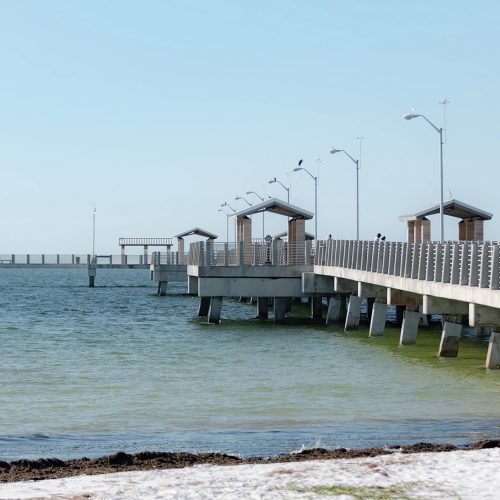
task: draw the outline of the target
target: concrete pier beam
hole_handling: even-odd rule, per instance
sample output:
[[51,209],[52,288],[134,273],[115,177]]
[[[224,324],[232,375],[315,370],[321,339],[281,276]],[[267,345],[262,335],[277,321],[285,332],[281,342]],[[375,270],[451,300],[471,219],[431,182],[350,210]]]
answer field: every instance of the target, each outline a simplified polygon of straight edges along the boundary
[[208,313],[208,322],[212,324],[220,324],[220,319],[222,304],[222,297],[210,297],[210,305]]
[[382,336],[384,332],[386,321],[386,311],[387,307],[385,303],[375,302],[373,304],[371,319],[370,324],[369,336],[372,337],[378,336]]
[[491,332],[489,342],[486,360],[486,368],[491,369],[500,369],[500,332]]
[[328,308],[326,320],[326,326],[332,323],[336,323],[340,321],[341,301],[340,297],[334,296],[330,296],[328,300]]
[[360,316],[361,304],[361,298],[355,295],[351,295],[349,301],[349,305],[347,311],[347,315],[345,323],[345,327],[344,331],[357,330],[359,327]]
[[411,345],[416,343],[416,341],[420,319],[420,313],[416,311],[406,310],[403,314],[403,318],[400,337],[400,346],[405,345]]
[[314,319],[321,319],[322,317],[322,297],[320,296],[313,296],[311,299],[311,317]]
[[459,339],[461,334],[462,328],[461,324],[445,321],[438,353],[438,357],[457,357],[458,353],[459,343]]
[[258,297],[257,300],[257,318],[262,319],[268,319],[268,317],[269,301],[267,297]]
[[160,281],[159,283],[158,281],[157,294],[160,296],[165,296],[166,294],[168,281]]
[[274,297],[274,322],[278,324],[285,322],[286,312],[287,312],[288,298],[286,297]]
[[200,303],[198,313],[198,317],[204,317],[208,316],[209,312],[210,304],[210,297],[201,297],[200,299]]

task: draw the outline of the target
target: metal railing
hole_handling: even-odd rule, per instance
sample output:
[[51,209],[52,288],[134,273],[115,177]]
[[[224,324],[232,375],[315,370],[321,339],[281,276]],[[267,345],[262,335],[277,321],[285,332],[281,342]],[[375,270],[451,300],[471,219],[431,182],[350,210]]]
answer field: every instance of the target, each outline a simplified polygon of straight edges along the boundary
[[173,252],[153,252],[151,258],[151,264],[156,265],[180,265],[184,263],[187,263],[188,259],[188,254],[184,255],[184,259],[181,259],[182,255],[180,255],[178,251]]
[[173,246],[173,238],[128,238],[120,237],[119,240],[119,245],[124,246]]
[[[64,266],[84,267],[89,265],[92,260],[91,254],[0,254],[0,267],[5,266],[20,266],[24,265],[35,266],[37,265]],[[108,255],[104,256],[97,256],[97,264],[126,265],[140,265],[147,264],[147,256],[141,255]]]
[[414,279],[496,290],[500,290],[500,245],[496,242],[474,242],[470,241],[414,244],[409,243],[345,240],[330,240],[318,242],[314,265],[346,268]]
[[191,243],[189,253],[188,264],[200,266],[232,266],[247,265],[258,266],[271,265],[276,266],[299,265],[314,265],[314,245],[311,241],[299,242],[288,242],[280,240],[274,240],[268,244],[260,240],[249,242],[227,243],[217,243],[210,241]]

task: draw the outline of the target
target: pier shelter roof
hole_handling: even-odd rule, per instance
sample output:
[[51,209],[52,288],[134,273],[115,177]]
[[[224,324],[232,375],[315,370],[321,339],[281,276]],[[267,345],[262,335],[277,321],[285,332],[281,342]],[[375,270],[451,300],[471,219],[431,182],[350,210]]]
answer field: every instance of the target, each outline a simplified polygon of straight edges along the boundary
[[276,198],[272,198],[260,203],[247,208],[231,215],[232,218],[241,219],[257,213],[269,212],[295,219],[311,220],[314,215],[313,213],[290,204]]
[[182,238],[193,235],[197,235],[209,239],[217,239],[218,235],[215,234],[202,229],[198,227],[189,230],[175,235],[176,238]]
[[[492,214],[477,208],[455,199],[451,199],[443,203],[443,214],[463,219],[470,219],[489,220],[494,216]],[[403,221],[422,220],[428,216],[440,213],[440,204],[437,203],[421,211],[411,214],[400,216],[399,219]]]

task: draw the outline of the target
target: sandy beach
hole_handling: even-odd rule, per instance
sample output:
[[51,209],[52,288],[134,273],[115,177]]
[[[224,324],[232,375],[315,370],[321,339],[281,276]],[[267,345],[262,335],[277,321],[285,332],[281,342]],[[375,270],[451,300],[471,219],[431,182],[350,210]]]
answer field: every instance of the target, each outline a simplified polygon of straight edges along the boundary
[[219,465],[204,463],[190,467],[121,472],[50,479],[11,482],[0,484],[0,499],[47,499],[51,498],[80,499],[142,499],[173,498],[193,499],[214,498],[323,498],[327,496],[347,499],[352,498],[407,498],[496,499],[500,490],[500,447],[490,448],[434,452],[407,453],[399,451],[388,454],[355,458],[301,460],[293,462],[283,461],[272,463],[245,463],[238,465]]

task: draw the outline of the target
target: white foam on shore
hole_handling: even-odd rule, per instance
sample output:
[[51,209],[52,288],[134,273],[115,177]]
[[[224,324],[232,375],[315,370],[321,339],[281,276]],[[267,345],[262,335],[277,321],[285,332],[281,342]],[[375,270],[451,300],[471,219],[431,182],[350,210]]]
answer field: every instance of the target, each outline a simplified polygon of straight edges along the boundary
[[498,499],[500,490],[500,448],[482,450],[408,454],[397,453],[370,458],[326,460],[271,464],[225,466],[205,465],[176,469],[128,472],[91,476],[80,476],[60,479],[0,484],[0,499],[84,498],[99,499],[174,499],[241,498],[264,499],[325,498],[326,490],[320,488],[343,487],[334,491],[328,490],[329,497],[348,499],[352,498],[345,487],[369,488],[359,492],[363,498],[375,497],[373,488],[377,488],[378,495],[384,490],[388,498],[401,498]]

